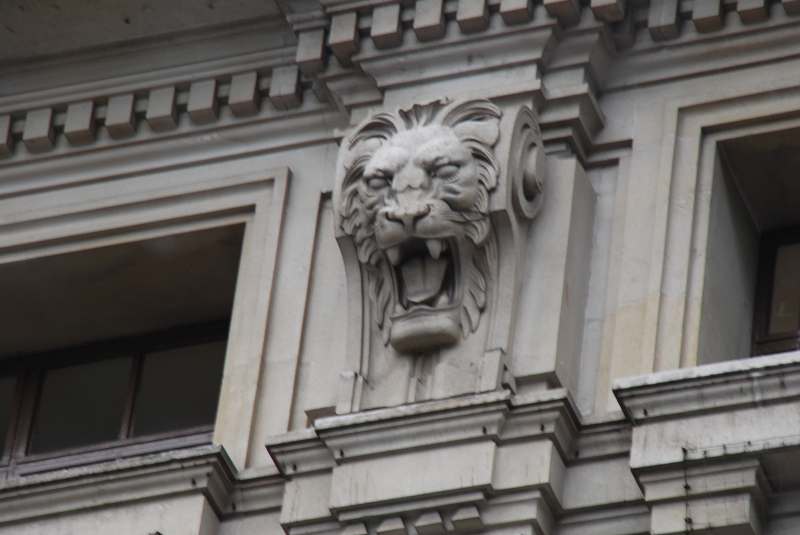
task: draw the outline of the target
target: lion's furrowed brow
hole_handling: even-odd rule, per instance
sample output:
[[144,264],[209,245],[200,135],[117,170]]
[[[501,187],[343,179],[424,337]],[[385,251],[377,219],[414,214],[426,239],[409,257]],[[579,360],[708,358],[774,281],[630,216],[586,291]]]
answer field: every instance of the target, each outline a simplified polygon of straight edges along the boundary
[[376,174],[392,174],[403,167],[408,160],[409,156],[408,151],[404,148],[393,146],[385,146],[375,152],[366,167],[364,172],[365,176]]
[[414,155],[414,163],[425,168],[430,168],[436,165],[440,165],[450,163],[456,163],[461,164],[469,158],[470,154],[458,141],[449,139],[440,139],[432,140],[418,147]]
[[414,160],[414,164],[425,169],[431,169],[437,166],[444,165],[451,163],[452,159],[447,155],[425,154],[420,155],[415,155]]

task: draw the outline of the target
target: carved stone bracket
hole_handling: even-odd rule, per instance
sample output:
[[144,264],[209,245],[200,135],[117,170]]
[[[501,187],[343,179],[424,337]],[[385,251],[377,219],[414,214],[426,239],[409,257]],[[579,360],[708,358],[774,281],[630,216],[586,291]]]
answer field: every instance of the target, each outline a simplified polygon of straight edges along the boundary
[[334,535],[438,535],[474,532],[490,533],[513,525],[514,533],[552,535],[561,506],[566,451],[572,451],[578,432],[577,419],[565,390],[556,390],[518,397],[502,391],[317,419],[309,429],[271,438],[266,447],[287,481],[280,523],[290,535],[327,533]]
[[511,338],[521,257],[528,225],[543,204],[545,184],[545,156],[535,114],[523,104],[502,109],[488,101],[472,101],[435,101],[368,116],[341,145],[334,196],[336,236],[341,246],[350,283],[350,321],[359,328],[350,329],[349,351],[361,354],[361,368],[352,376],[362,378],[360,389],[354,389],[349,376],[344,389],[361,398],[341,405],[340,412],[498,389],[503,378],[504,354]]

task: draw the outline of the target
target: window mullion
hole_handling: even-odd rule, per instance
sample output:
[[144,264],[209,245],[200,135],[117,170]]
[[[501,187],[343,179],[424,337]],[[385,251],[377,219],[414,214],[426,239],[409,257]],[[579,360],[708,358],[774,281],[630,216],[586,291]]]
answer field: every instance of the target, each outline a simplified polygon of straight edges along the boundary
[[133,422],[133,415],[136,392],[140,381],[142,367],[143,353],[139,350],[132,360],[131,373],[128,387],[128,391],[119,438],[124,439],[129,438]]
[[0,463],[5,464],[11,456],[13,446],[16,434],[24,391],[26,374],[23,370],[16,374],[16,382],[11,409],[10,417],[6,431],[5,443],[0,444]]
[[43,372],[41,365],[28,369],[24,376],[24,384],[15,429],[12,449],[11,454],[12,458],[20,458],[25,456],[31,439],[32,427],[35,415],[36,405],[42,380]]

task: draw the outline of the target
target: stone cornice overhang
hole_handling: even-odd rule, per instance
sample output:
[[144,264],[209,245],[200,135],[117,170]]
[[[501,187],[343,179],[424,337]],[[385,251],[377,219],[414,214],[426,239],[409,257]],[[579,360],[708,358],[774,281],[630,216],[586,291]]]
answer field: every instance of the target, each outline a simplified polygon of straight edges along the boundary
[[488,438],[497,443],[511,443],[537,438],[552,440],[565,461],[608,458],[628,454],[630,439],[630,426],[627,422],[613,421],[590,425],[583,423],[566,389],[555,389],[516,395],[508,391],[500,391],[316,419],[312,427],[269,438],[266,446],[281,473],[289,479],[296,475],[329,470],[338,464],[356,459]]
[[278,511],[281,506],[285,480],[272,468],[237,472],[221,445],[207,445],[130,458],[124,458],[8,479],[0,481],[0,525],[15,522],[107,506],[120,505],[148,499],[167,499],[171,497],[200,494],[204,495],[219,517],[223,519],[234,515],[265,511]]
[[512,442],[534,437],[552,439],[562,456],[567,457],[572,450],[581,424],[568,393],[564,388],[517,396],[507,390],[412,404],[396,407],[315,419],[312,427],[270,438],[266,445],[279,470],[287,477],[332,468],[336,465],[358,459],[478,440],[490,439],[496,442]]
[[[550,533],[560,518],[579,523],[596,521],[591,511],[566,509],[563,500],[564,469],[582,463],[588,466],[629,456],[630,426],[625,420],[584,425],[566,389],[554,389],[515,395],[505,390],[315,419],[312,427],[269,438],[266,447],[287,483],[281,522],[289,534],[330,533],[355,534],[380,533],[393,529],[406,534],[402,521],[418,530],[432,529],[427,522],[457,533],[513,525],[534,525],[533,533]],[[458,467],[449,467],[442,477],[485,463],[474,452],[483,452],[493,459],[493,476],[476,483],[469,478],[447,489],[414,484],[416,476],[400,476],[395,472],[400,465],[411,474],[430,459],[457,459]],[[375,501],[365,494],[362,500],[341,499],[340,492],[350,496],[351,484],[359,487],[366,469],[371,483],[398,493],[394,498]],[[310,493],[330,494],[330,502],[313,517],[296,516],[293,512],[298,506],[295,500]],[[615,504],[608,518],[642,513],[640,502]],[[405,492],[409,484],[417,490]],[[531,480],[530,473],[541,474]]]
[[613,391],[627,418],[635,425],[743,408],[791,401],[800,399],[800,350],[787,353],[730,361],[614,380]]
[[[566,390],[556,389],[519,395],[500,391],[316,419],[312,427],[268,439],[266,446],[277,467],[288,481],[319,477],[351,464],[382,463],[381,459],[412,456],[425,451],[458,451],[459,447],[491,443],[500,448],[541,444],[553,449],[560,463],[587,462],[627,455],[630,442],[629,425],[621,421],[584,427]],[[488,512],[484,519],[491,519],[495,500],[528,500],[532,491],[553,514],[562,515],[563,509],[558,497],[559,478],[530,487],[513,490],[497,490],[490,486],[444,492],[433,495],[419,495],[388,503],[341,507],[332,506],[330,520],[347,524],[408,514],[414,511],[475,505]],[[298,526],[288,521],[283,527],[293,529]],[[374,477],[381,477],[379,468]]]
[[[726,527],[750,534],[760,533],[764,515],[779,514],[781,510],[792,510],[793,494],[782,494],[796,487],[798,481],[793,473],[785,473],[785,466],[793,466],[800,455],[800,428],[796,418],[800,400],[800,351],[732,361],[615,380],[613,387],[614,395],[633,426],[629,465],[651,510],[651,533],[668,533]],[[727,512],[717,515],[703,513],[716,510]]]
[[782,464],[781,455],[797,456],[800,451],[800,434],[794,422],[785,420],[786,416],[796,414],[800,393],[800,351],[725,362],[620,379],[614,381],[613,392],[633,427],[630,464],[648,503],[677,501],[742,492],[752,495],[760,504],[774,492],[762,465]]
[[[170,138],[177,130],[207,132],[236,123],[246,124],[259,115],[292,118],[298,110],[334,108],[347,117],[354,109],[385,104],[387,93],[464,76],[488,80],[498,71],[517,73],[516,83],[479,89],[491,98],[529,93],[538,112],[547,151],[573,150],[586,165],[602,165],[616,159],[615,152],[630,146],[631,140],[601,134],[606,122],[598,101],[604,93],[797,56],[795,38],[800,21],[792,1],[746,13],[726,0],[720,2],[720,25],[696,23],[694,1],[658,0],[647,3],[595,0],[586,6],[572,0],[549,0],[529,3],[500,0],[453,0],[443,2],[438,15],[412,0],[397,3],[382,0],[324,1],[316,12],[287,13],[284,18],[210,29],[204,32],[37,61],[30,65],[0,66],[5,81],[3,87],[17,88],[0,97],[0,167],[45,157]],[[119,123],[119,101],[115,102],[116,123],[107,128],[110,99],[121,95],[132,101],[128,122]],[[675,7],[675,31],[663,29],[670,25],[670,6]],[[181,66],[182,56],[196,58]],[[43,80],[65,80],[64,85]],[[709,46],[718,52],[709,57]]]

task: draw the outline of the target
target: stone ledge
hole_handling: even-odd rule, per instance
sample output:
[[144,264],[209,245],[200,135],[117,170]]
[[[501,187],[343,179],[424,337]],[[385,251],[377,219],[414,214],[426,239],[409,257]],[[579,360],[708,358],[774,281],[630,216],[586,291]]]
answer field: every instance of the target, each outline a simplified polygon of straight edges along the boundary
[[627,417],[635,424],[658,420],[677,418],[692,414],[726,410],[775,402],[783,402],[800,397],[800,350],[787,353],[719,363],[620,379],[614,382],[613,391]]
[[271,470],[242,475],[237,472],[224,449],[216,444],[64,469],[0,481],[0,524],[57,514],[64,514],[96,507],[120,504],[146,499],[189,494],[204,494],[219,516],[277,509],[281,507],[284,483],[283,479]]

